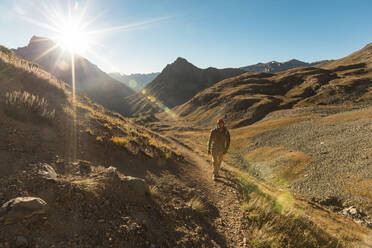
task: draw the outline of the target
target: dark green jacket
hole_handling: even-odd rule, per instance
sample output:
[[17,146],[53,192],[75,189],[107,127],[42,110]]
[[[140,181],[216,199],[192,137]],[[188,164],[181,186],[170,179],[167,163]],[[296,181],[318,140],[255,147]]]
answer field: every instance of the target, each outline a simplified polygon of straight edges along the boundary
[[226,127],[218,128],[216,127],[211,131],[209,140],[208,145],[208,153],[212,152],[214,154],[218,153],[223,154],[227,153],[228,150],[230,145],[230,136],[229,132]]

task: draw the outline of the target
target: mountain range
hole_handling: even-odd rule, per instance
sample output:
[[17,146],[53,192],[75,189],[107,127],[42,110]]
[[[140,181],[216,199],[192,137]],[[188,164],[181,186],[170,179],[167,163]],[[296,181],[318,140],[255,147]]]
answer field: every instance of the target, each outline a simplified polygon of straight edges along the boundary
[[[371,247],[372,207],[371,185],[372,147],[371,138],[372,114],[372,43],[344,58],[314,66],[298,67],[279,72],[246,72],[240,69],[201,69],[181,58],[166,66],[158,76],[138,93],[109,76],[84,58],[76,55],[77,86],[80,93],[74,102],[69,80],[71,71],[69,56],[60,55],[60,49],[51,50],[55,45],[52,41],[34,36],[29,45],[12,51],[0,45],[0,159],[0,247],[160,247]],[[212,181],[211,157],[206,152],[210,131],[223,116],[231,135],[231,147],[225,155],[219,177]],[[154,118],[128,118],[109,109],[122,113],[137,114],[149,112],[154,113]],[[33,59],[28,61],[18,56]]]
[[172,108],[185,102],[200,91],[211,86],[217,82],[227,78],[235,76],[244,73],[244,71],[240,69],[229,68],[223,69],[218,69],[210,67],[205,69],[198,68],[183,58],[177,58],[172,64],[168,64],[158,76],[142,90],[143,91],[127,98],[128,101],[131,106],[131,113],[157,112],[166,109]]
[[294,59],[285,62],[281,62],[273,61],[266,63],[259,63],[252,65],[246,66],[239,68],[247,72],[269,72],[273,73],[295,68],[299,67],[316,66],[322,64],[324,64],[330,62],[329,60],[326,60],[310,63],[305,62]]
[[[124,98],[135,93],[131,88],[120,82],[114,79],[101,70],[94,64],[79,55],[75,55],[76,87],[77,91],[85,94],[93,100],[101,104],[108,109],[116,111],[122,114],[126,113],[128,108],[125,103]],[[18,48],[14,50],[16,55],[24,59],[38,63],[47,71],[59,79],[70,84],[71,84],[71,58],[70,54],[66,53],[51,40],[46,38],[33,36],[27,46]]]
[[320,67],[300,67],[275,73],[259,72],[249,72],[223,80],[197,94],[183,105],[177,107],[173,110],[180,116],[205,125],[210,125],[219,116],[224,116],[232,126],[237,127],[251,124],[261,119],[275,110],[318,105],[346,104],[355,102],[366,103],[372,101],[372,43],[362,49],[342,59],[326,63]]
[[156,78],[160,73],[161,72],[147,73],[138,73],[127,75],[122,73],[116,72],[112,72],[114,73],[109,73],[110,76],[115,79],[123,83],[134,90],[138,92],[142,90],[145,86]]

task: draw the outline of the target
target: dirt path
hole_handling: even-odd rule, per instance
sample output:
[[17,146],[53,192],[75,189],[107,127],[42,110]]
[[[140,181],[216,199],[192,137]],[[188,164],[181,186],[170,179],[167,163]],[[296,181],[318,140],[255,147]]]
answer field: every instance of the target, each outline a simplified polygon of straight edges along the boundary
[[[247,174],[242,172],[225,162],[222,164],[221,177],[216,181],[212,181],[212,166],[205,157],[179,144],[174,144],[178,151],[182,153],[188,163],[193,166],[183,166],[181,180],[188,187],[194,188],[198,191],[198,195],[203,201],[211,212],[208,217],[210,220],[211,227],[218,235],[214,235],[216,243],[210,246],[205,247],[247,247],[246,242],[249,240],[251,231],[242,210],[241,205],[242,201],[238,183],[235,177],[241,174],[250,179],[263,192],[271,197],[275,198],[284,193],[282,190],[275,189],[270,186],[258,181]],[[371,232],[366,228],[355,224],[352,220],[318,205],[314,205],[301,197],[293,195],[297,207],[303,211],[303,215],[308,217],[314,221],[318,226],[326,231],[333,236],[337,236],[340,228],[346,233],[354,233],[356,237],[368,240],[360,243],[355,247],[369,247],[370,243],[369,239]],[[177,184],[177,182],[172,183]]]
[[212,165],[197,154],[177,144],[177,149],[183,154],[187,161],[196,166],[191,166],[184,169],[184,178],[188,183],[189,186],[200,189],[200,197],[207,206],[208,206],[212,216],[211,223],[215,230],[225,238],[225,240],[219,242],[216,239],[217,247],[245,247],[244,241],[245,239],[243,229],[243,216],[240,199],[240,194],[238,190],[238,186],[233,177],[228,170],[222,168],[227,165],[223,163],[219,178],[215,181],[212,180]]

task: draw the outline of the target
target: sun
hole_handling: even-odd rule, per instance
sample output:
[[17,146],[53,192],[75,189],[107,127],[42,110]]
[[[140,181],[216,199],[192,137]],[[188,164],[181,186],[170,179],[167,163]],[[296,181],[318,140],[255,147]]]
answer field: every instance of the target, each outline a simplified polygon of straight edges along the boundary
[[59,27],[59,31],[56,38],[57,44],[62,48],[72,53],[79,53],[83,52],[89,48],[90,41],[89,40],[88,36],[84,31],[82,27],[78,22],[71,20],[69,20]]

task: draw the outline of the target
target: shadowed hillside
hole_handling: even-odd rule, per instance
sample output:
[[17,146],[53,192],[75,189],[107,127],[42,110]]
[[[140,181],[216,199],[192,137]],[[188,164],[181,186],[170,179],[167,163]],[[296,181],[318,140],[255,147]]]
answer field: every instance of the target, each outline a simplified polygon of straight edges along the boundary
[[[122,114],[126,114],[128,107],[125,103],[124,98],[135,93],[131,88],[123,84],[112,78],[86,59],[77,55],[75,56],[76,82],[77,91],[84,93],[93,100],[101,104],[108,109],[116,111]],[[46,38],[33,36],[27,46],[14,50],[17,55],[25,59],[39,64],[47,71],[59,79],[71,84],[71,58],[68,53],[64,53],[60,47],[56,47],[56,44],[52,41]]]
[[243,71],[239,69],[219,69],[213,68],[201,69],[193,65],[183,58],[178,58],[174,63],[167,65],[161,73],[149,84],[144,88],[142,92],[127,98],[128,102],[132,105],[132,113],[134,114],[164,111],[164,109],[168,109],[176,106],[182,104],[199,92],[221,80],[241,74]]

